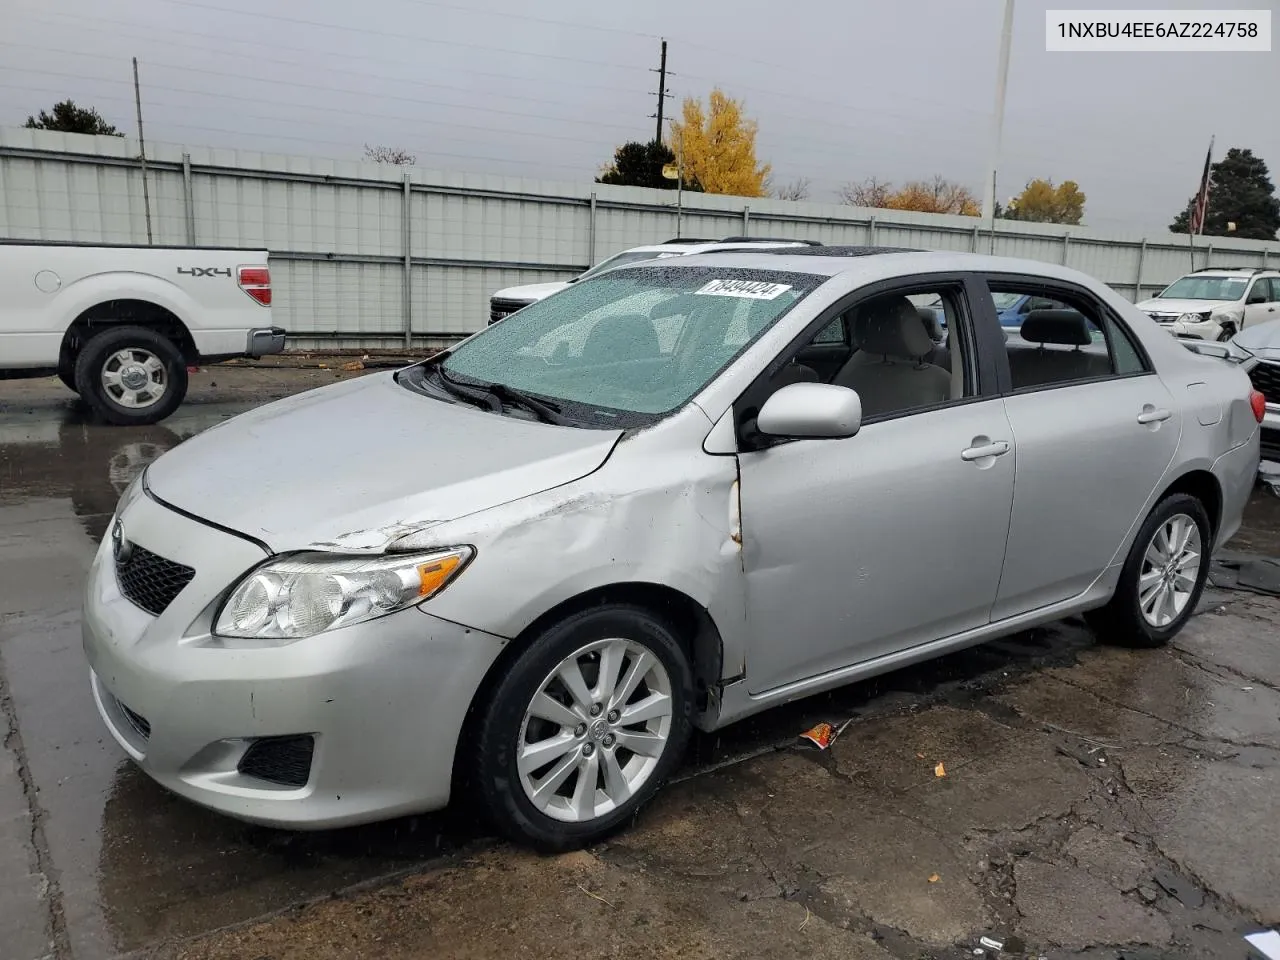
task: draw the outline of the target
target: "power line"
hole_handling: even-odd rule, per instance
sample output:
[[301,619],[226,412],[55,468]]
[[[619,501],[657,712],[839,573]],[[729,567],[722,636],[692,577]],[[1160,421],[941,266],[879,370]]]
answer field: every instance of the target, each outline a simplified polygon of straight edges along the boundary
[[[291,46],[273,41],[261,41],[238,37],[223,37],[218,35],[166,27],[162,29],[133,21],[65,14],[54,11],[41,11],[46,16],[64,18],[69,23],[59,23],[28,14],[28,19],[62,29],[68,27],[94,33],[96,39],[101,40],[102,32],[84,25],[85,21],[125,27],[132,31],[143,31],[161,35],[161,39],[156,41],[166,46],[201,51],[220,57],[230,56],[253,61],[293,67],[314,66],[314,57],[323,56],[326,60],[338,59],[367,64],[373,58],[337,51],[322,51],[306,47]],[[172,40],[172,34],[264,48],[274,52],[283,50],[303,54],[312,59],[306,61],[289,60],[216,48],[208,45],[179,43]],[[450,85],[370,72],[336,69],[326,66],[326,73],[341,73],[353,76],[370,76],[402,83],[473,92],[471,87]],[[506,80],[542,82],[546,78],[478,70],[468,67],[466,75]],[[532,102],[563,104],[563,99],[531,98],[516,94],[485,92],[485,95]],[[421,60],[404,60],[380,56],[375,62],[381,65],[393,64],[421,69]],[[592,81],[590,90],[635,94],[635,88],[600,84]],[[133,33],[127,34],[112,34],[129,43],[136,43],[139,38]]]

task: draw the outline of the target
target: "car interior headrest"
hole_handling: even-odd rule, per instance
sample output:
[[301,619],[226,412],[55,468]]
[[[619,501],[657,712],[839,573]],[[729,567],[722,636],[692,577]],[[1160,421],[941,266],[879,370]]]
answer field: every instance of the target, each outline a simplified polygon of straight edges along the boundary
[[1086,346],[1093,342],[1087,318],[1079,312],[1071,309],[1044,309],[1030,311],[1023,322],[1020,332],[1022,338],[1033,343],[1075,346]]
[[876,299],[859,307],[853,325],[853,339],[856,346],[867,353],[885,356],[919,359],[929,354],[935,345],[925,326],[917,309],[905,296],[890,296]]

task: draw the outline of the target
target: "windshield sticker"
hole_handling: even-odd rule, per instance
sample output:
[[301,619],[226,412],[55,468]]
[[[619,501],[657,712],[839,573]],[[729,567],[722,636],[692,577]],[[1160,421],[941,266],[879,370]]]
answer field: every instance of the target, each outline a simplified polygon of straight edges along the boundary
[[698,295],[720,296],[760,300],[772,300],[791,289],[791,285],[759,281],[723,279],[718,279],[709,282],[699,290],[693,292]]

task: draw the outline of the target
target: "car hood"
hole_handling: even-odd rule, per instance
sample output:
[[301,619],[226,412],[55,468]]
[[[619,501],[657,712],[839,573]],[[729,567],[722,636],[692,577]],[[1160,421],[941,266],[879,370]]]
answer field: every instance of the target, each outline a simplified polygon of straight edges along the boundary
[[518,301],[533,302],[543,299],[566,288],[570,285],[568,281],[557,281],[536,284],[532,284],[502,289],[493,294],[493,298]]
[[1255,355],[1265,359],[1280,360],[1280,319],[1248,326],[1233,337],[1232,341]]
[[1237,301],[1194,300],[1180,299],[1150,299],[1137,304],[1138,309],[1149,312],[1156,312],[1164,314],[1179,313],[1199,313],[1210,312],[1225,307],[1238,306]]
[[434,522],[447,521],[565,484],[593,472],[607,459],[621,432],[554,426],[433,399],[400,386],[391,372],[355,379],[278,401],[221,423],[172,449],[153,463],[146,474],[147,489],[160,500],[197,517],[263,541],[276,552],[315,545],[379,551],[392,538]]

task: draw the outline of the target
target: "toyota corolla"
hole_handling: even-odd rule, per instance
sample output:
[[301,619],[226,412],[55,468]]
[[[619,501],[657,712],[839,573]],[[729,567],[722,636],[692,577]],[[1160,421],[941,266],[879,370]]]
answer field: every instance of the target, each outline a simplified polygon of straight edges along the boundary
[[[1236,531],[1257,469],[1263,401],[1239,366],[1191,353],[1103,283],[1057,265],[964,254],[824,247],[693,256],[610,271],[528,307],[430,360],[281,400],[221,424],[161,456],[124,494],[88,577],[83,623],[93,696],[114,739],[152,778],[188,799],[246,821],[315,829],[440,809],[463,783],[507,835],[552,850],[591,842],[629,820],[675,769],[693,729],[714,730],[760,710],[1065,616],[1084,612],[1102,641],[1146,648],[1168,643],[1193,614],[1215,549]],[[997,305],[1015,296],[1034,300],[1015,338],[1002,334]]]

